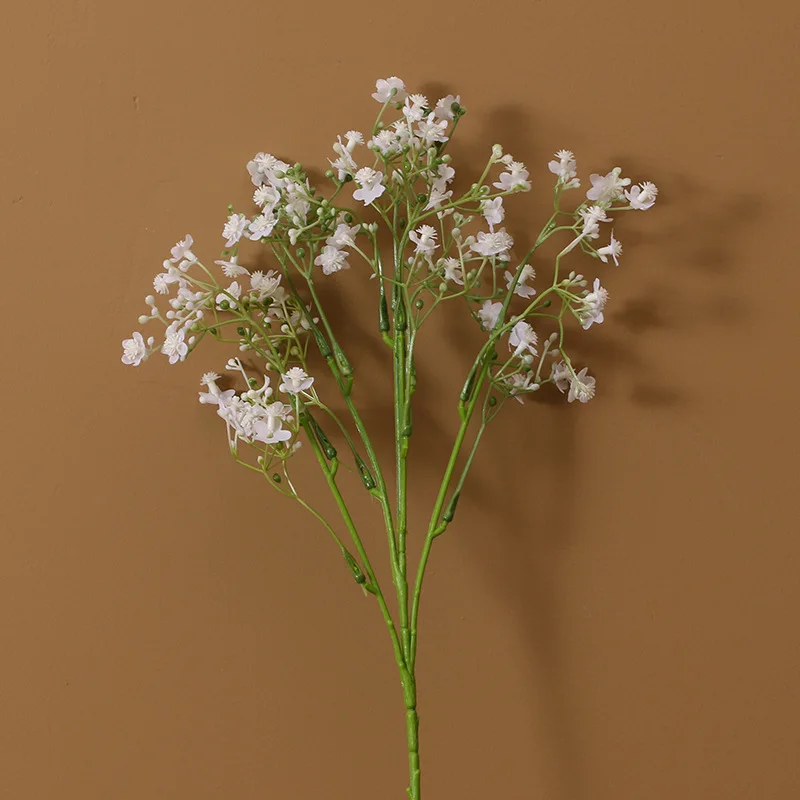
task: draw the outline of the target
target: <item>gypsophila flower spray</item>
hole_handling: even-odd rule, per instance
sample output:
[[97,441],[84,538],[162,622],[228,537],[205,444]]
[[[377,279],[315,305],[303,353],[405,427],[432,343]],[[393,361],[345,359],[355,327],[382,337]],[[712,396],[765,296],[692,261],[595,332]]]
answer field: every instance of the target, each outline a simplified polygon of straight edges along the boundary
[[[325,188],[312,186],[304,167],[260,151],[245,166],[254,187],[253,209],[230,210],[220,229],[225,248],[208,265],[196,254],[208,250],[187,234],[174,245],[155,278],[140,321],[161,331],[146,338],[139,330],[123,341],[122,363],[136,367],[158,352],[172,364],[183,362],[206,339],[231,344],[241,355],[228,356],[221,373],[209,372],[201,376],[198,401],[214,410],[223,424],[230,454],[238,463],[260,474],[274,490],[307,509],[331,538],[352,578],[384,619],[399,673],[406,726],[410,800],[421,799],[417,681],[418,626],[422,586],[435,540],[449,529],[484,431],[511,398],[518,401],[551,385],[571,403],[594,399],[597,385],[585,366],[576,369],[567,349],[567,333],[586,331],[604,321],[609,294],[597,276],[591,282],[575,269],[564,274],[566,262],[587,256],[619,266],[623,247],[606,225],[624,210],[644,211],[654,206],[659,190],[649,181],[632,184],[619,167],[589,175],[589,188],[582,195],[575,154],[562,148],[532,176],[527,167],[495,143],[479,171],[467,163],[469,189],[455,192],[456,170],[446,149],[466,112],[458,95],[431,101],[394,76],[377,81],[372,97],[380,106],[369,135],[356,130],[335,134]],[[425,531],[408,535],[408,455],[412,442],[418,335],[436,309],[450,301],[463,304],[465,321],[477,323],[484,336],[453,405],[459,424]],[[350,268],[373,280],[375,334],[385,345],[393,371],[395,450],[391,463],[381,463],[351,390],[361,375],[340,344],[340,326],[327,313],[317,288]],[[392,586],[381,585],[337,477],[340,463],[352,467],[380,508],[385,529]],[[553,179],[553,210],[528,252],[520,253],[505,226],[505,202]],[[315,508],[292,477],[292,460],[301,445],[312,452],[339,512],[338,522]],[[549,263],[537,251],[549,239],[560,241],[560,251]],[[256,247],[263,248],[271,263],[267,270],[252,270]],[[410,538],[420,554],[416,572],[409,571],[407,553]],[[328,372],[324,382],[311,366]]]

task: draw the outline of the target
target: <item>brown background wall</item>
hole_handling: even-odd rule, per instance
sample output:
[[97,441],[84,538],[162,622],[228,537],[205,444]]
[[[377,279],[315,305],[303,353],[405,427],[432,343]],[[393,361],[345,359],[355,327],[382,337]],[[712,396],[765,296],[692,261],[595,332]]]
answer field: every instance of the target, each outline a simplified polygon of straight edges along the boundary
[[[181,2],[94,3],[61,1],[9,7],[0,55],[4,86],[0,166],[3,279],[3,530],[0,540],[0,796],[11,800],[185,798],[400,798],[405,785],[404,734],[395,670],[376,609],[355,590],[324,534],[310,519],[229,460],[217,418],[195,402],[198,375],[228,357],[217,349],[174,369],[158,360],[135,372],[119,364],[119,342],[133,328],[150,280],[173,242],[189,230],[206,258],[216,257],[225,205],[249,199],[245,161],[261,148],[322,168],[334,134],[372,121],[374,78],[398,73],[413,87],[460,92],[469,112],[460,134],[462,155],[470,159],[497,139],[531,167],[535,192],[512,204],[511,230],[542,216],[551,183],[545,164],[557,147],[575,149],[583,175],[619,165],[662,188],[658,208],[616,226],[625,245],[624,266],[603,272],[614,299],[606,324],[579,339],[601,392],[586,408],[545,401],[507,408],[480,459],[454,529],[437,544],[424,605],[419,682],[428,798],[548,798],[552,800],[781,799],[800,796],[797,469],[798,214],[797,5],[777,2],[438,3],[414,6],[359,2],[305,6]],[[455,415],[449,399],[470,357],[458,334],[427,338],[424,378],[443,382],[421,410],[413,527],[421,525]],[[344,311],[361,292],[354,270],[335,288]],[[383,391],[366,400],[370,425],[388,425]],[[372,348],[354,344],[363,371],[380,370]]]

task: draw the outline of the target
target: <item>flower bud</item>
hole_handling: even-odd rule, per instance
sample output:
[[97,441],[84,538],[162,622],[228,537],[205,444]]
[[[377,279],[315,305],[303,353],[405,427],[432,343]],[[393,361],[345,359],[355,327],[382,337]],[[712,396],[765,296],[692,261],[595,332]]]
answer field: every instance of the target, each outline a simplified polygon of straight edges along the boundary
[[492,147],[492,155],[493,159],[499,161],[503,156],[503,150],[501,144],[494,144]]
[[139,324],[144,324],[150,320],[152,318],[148,315],[139,315],[138,320]]

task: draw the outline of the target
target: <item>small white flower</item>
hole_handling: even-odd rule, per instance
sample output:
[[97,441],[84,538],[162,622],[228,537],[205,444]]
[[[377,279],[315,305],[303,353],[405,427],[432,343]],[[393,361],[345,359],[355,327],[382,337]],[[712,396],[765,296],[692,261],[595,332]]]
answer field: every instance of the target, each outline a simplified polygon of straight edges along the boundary
[[430,257],[436,249],[437,245],[436,241],[437,237],[437,233],[434,227],[429,225],[422,225],[415,231],[409,232],[409,239],[416,244],[415,252],[423,254],[425,256]]
[[500,224],[503,220],[505,215],[502,196],[498,198],[482,200],[480,209],[489,226],[490,231],[494,232],[494,226]]
[[453,109],[453,105],[460,106],[460,96],[455,96],[450,94],[438,100],[434,109],[434,113],[437,119],[444,120],[453,120],[455,116]]
[[188,346],[185,341],[185,332],[183,328],[177,328],[174,323],[167,328],[164,344],[161,349],[161,353],[168,356],[170,364],[174,364],[185,359],[188,352]]
[[562,393],[568,389],[572,378],[572,371],[568,366],[564,360],[553,363],[551,371],[551,379],[556,386]]
[[253,438],[266,444],[274,444],[289,440],[292,436],[291,431],[282,428],[282,423],[287,417],[291,407],[278,401],[262,407],[262,416],[252,424]]
[[223,307],[223,303],[227,303],[228,309],[236,309],[238,306],[238,301],[241,296],[242,289],[239,283],[234,280],[227,289],[227,293],[219,293],[215,299],[217,310],[225,310]]
[[276,217],[271,214],[262,214],[255,217],[248,225],[248,238],[252,240],[259,240],[270,236],[277,221]]
[[226,247],[230,247],[240,240],[248,223],[247,217],[243,214],[231,214],[228,219],[223,229],[222,235],[226,240]]
[[509,337],[509,349],[513,351],[513,356],[519,356],[526,350],[533,356],[537,355],[536,345],[538,341],[537,335],[530,325],[524,321],[519,321],[514,326]]
[[356,237],[360,230],[360,225],[350,226],[343,222],[338,224],[336,229],[332,235],[326,239],[326,245],[337,248],[350,247],[354,246]]
[[330,245],[326,245],[323,249],[320,255],[316,257],[314,263],[322,268],[323,274],[329,275],[342,270],[351,268],[347,260],[348,253],[344,250],[342,250]]
[[513,245],[513,240],[503,227],[498,231],[486,233],[487,232],[479,232],[477,236],[477,241],[470,245],[470,249],[475,252],[486,257],[497,257],[502,260],[508,260],[510,256],[508,252]]
[[289,165],[270,154],[259,152],[247,165],[247,169],[251,176],[251,180],[255,186],[260,186],[265,183],[269,183],[274,189],[282,189],[286,183],[284,178],[277,178],[276,173],[281,172],[285,172],[289,169]]
[[267,297],[275,297],[280,287],[281,279],[281,274],[274,270],[269,270],[266,274],[260,271],[254,272],[250,277],[251,290],[257,295],[259,300],[263,300]]
[[253,196],[254,204],[264,209],[272,209],[277,205],[280,200],[280,196],[277,190],[272,186],[268,184],[257,187]]
[[389,129],[383,129],[376,134],[369,142],[369,146],[377,149],[383,156],[388,156],[399,151],[400,145],[396,132]]
[[529,191],[531,187],[529,180],[528,182],[529,173],[522,162],[511,161],[507,166],[507,171],[500,174],[498,181],[492,185],[504,192],[517,191]]
[[126,339],[122,341],[123,353],[121,359],[123,364],[134,366],[139,366],[148,356],[147,347],[141,333],[137,331],[132,334],[132,338]]
[[423,210],[427,210],[439,207],[443,202],[451,197],[453,193],[452,190],[444,191],[435,185],[432,186],[428,202]]
[[445,134],[448,124],[447,120],[436,121],[434,113],[430,113],[427,118],[420,121],[417,127],[417,135],[427,149],[433,144],[440,142],[445,142],[449,139]]
[[279,387],[280,391],[291,394],[297,394],[308,390],[314,382],[314,378],[307,375],[304,369],[297,367],[292,367],[286,373],[281,376],[283,380]]
[[587,199],[603,204],[609,203],[621,196],[624,188],[632,182],[629,178],[620,178],[621,171],[621,167],[616,167],[604,176],[597,174],[590,174],[590,180],[593,186],[586,193]]
[[657,186],[653,183],[648,181],[640,184],[632,186],[631,189],[624,192],[624,196],[629,202],[631,208],[639,210],[646,210],[650,208],[654,205],[658,191]]
[[599,223],[612,221],[607,215],[605,208],[599,205],[593,205],[586,209],[579,210],[579,214],[583,221],[582,235],[578,238],[587,238],[594,239],[599,237]]
[[614,262],[618,267],[619,263],[618,258],[622,253],[622,246],[620,242],[615,239],[613,230],[612,230],[609,244],[597,250],[597,254],[604,263],[607,263],[607,256],[611,256]]
[[[528,280],[535,278],[535,270],[530,264],[525,264],[522,269],[520,276],[514,289],[514,294],[527,299],[535,295],[537,290],[527,285]],[[507,288],[510,289],[514,276],[515,275],[507,270],[503,273],[506,281]]]
[[234,255],[229,261],[223,260],[216,260],[214,263],[222,268],[223,273],[229,278],[234,278],[242,275],[249,274],[249,270],[238,264],[238,255]]
[[566,150],[560,150],[555,153],[556,160],[552,160],[547,164],[550,171],[558,176],[558,183],[562,185],[565,189],[580,187],[580,182],[577,177],[576,162],[572,151]]
[[588,330],[594,323],[601,324],[604,320],[604,309],[608,300],[608,291],[600,285],[600,278],[595,278],[592,291],[587,294],[583,299],[583,306],[576,312],[584,330]]
[[478,311],[477,314],[483,328],[487,330],[492,330],[497,324],[503,305],[500,301],[493,303],[487,299]]
[[213,372],[207,372],[202,377],[200,383],[208,388],[208,392],[199,392],[199,403],[205,404],[222,406],[229,402],[235,394],[235,390],[231,389],[221,392],[216,383],[221,377]]
[[518,373],[508,376],[503,379],[506,384],[509,388],[509,394],[517,400],[520,404],[524,404],[524,400],[522,394],[539,389],[538,384],[532,384],[532,375],[529,371],[524,373]]
[[171,255],[170,262],[177,263],[186,259],[190,264],[198,261],[191,249],[194,241],[192,236],[187,234],[185,238],[177,243],[171,250]]
[[577,399],[580,403],[588,403],[595,395],[595,378],[587,375],[588,368],[584,367],[581,371],[572,376],[568,395],[568,402],[572,402]]
[[418,94],[412,94],[406,98],[404,106],[402,110],[404,116],[409,123],[413,123],[421,121],[425,115],[428,104],[428,100],[424,95]]
[[362,201],[365,206],[370,204],[385,192],[385,187],[382,182],[383,178],[383,173],[364,166],[355,173],[355,181],[360,188],[355,191],[353,195],[354,199]]
[[432,187],[444,192],[447,186],[455,178],[455,169],[445,162],[437,167],[437,178],[432,182]]
[[392,99],[397,102],[402,101],[405,97],[405,86],[403,81],[399,78],[395,76],[387,79],[378,79],[376,82],[376,92],[372,94],[373,98],[380,103],[385,103]]
[[463,286],[464,282],[463,266],[459,260],[453,257],[448,257],[443,261],[444,271],[444,277],[445,281],[452,281],[457,284]]

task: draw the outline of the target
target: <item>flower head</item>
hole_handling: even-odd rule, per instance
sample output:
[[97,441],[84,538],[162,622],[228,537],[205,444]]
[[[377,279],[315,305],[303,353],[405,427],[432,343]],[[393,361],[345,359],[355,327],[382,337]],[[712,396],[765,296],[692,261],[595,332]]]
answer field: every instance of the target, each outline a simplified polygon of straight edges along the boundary
[[496,257],[502,260],[508,260],[510,256],[508,252],[513,245],[513,240],[503,227],[500,231],[488,232],[479,232],[477,236],[477,241],[470,245],[470,249],[475,252],[486,257]]
[[594,323],[601,324],[604,320],[604,309],[608,300],[608,292],[605,288],[601,286],[599,278],[595,278],[592,290],[583,299],[583,306],[577,310],[578,317],[584,330],[588,330]]
[[316,257],[314,263],[322,268],[323,274],[329,275],[342,270],[351,268],[347,260],[348,252],[331,245],[326,245],[323,249],[319,256]]
[[399,78],[395,76],[386,79],[378,79],[376,82],[376,91],[371,95],[378,103],[385,103],[392,99],[398,102],[402,101],[406,95],[404,82]]
[[619,266],[618,256],[622,254],[622,246],[620,242],[615,239],[613,229],[612,230],[610,238],[610,243],[606,246],[602,247],[597,250],[597,254],[604,263],[607,263],[607,256],[611,256],[616,266]]
[[314,382],[314,378],[307,375],[307,373],[301,367],[292,367],[286,373],[281,376],[283,380],[278,389],[284,393],[295,394],[306,391],[311,387]]
[[550,171],[558,176],[558,183],[566,189],[571,188],[576,188],[580,186],[580,182],[577,176],[576,162],[572,151],[566,150],[560,150],[555,153],[556,160],[552,160],[547,164]]
[[489,226],[490,231],[494,232],[494,226],[500,224],[503,220],[505,215],[502,196],[496,198],[484,200],[481,203],[480,209]]
[[650,208],[654,205],[658,191],[657,186],[653,183],[648,181],[640,184],[632,186],[631,189],[624,192],[624,196],[629,202],[631,208],[639,210],[646,210]]
[[169,260],[173,263],[177,263],[185,260],[191,264],[198,260],[191,250],[194,241],[192,236],[187,234],[185,238],[177,243],[171,250],[171,257]]
[[234,278],[242,275],[249,274],[249,270],[238,264],[238,255],[233,255],[230,260],[216,260],[214,263],[222,268],[223,273],[229,278]]
[[486,300],[478,311],[477,315],[483,328],[487,330],[492,330],[497,324],[503,305],[501,302],[493,302]]
[[604,204],[610,203],[621,196],[624,188],[632,182],[629,178],[620,178],[621,171],[621,167],[616,167],[604,176],[597,174],[591,174],[590,179],[592,186],[586,194],[587,199],[597,203]]
[[[535,270],[530,264],[525,264],[522,268],[519,278],[514,289],[514,294],[527,299],[535,295],[537,291],[532,287],[527,285],[527,281],[535,277]],[[507,287],[509,290],[514,278],[514,274],[507,270],[504,273]]]
[[510,161],[507,165],[507,171],[502,173],[493,186],[505,192],[518,191],[529,191],[531,187],[529,180],[528,182],[529,173],[522,162]]
[[223,238],[226,238],[226,247],[231,247],[240,240],[248,223],[247,217],[243,214],[234,213],[229,216],[222,233]]
[[509,349],[513,351],[513,356],[519,356],[526,350],[533,356],[537,355],[536,345],[538,341],[537,335],[530,325],[526,322],[521,320],[514,325],[509,337]]
[[162,345],[161,352],[168,357],[170,364],[174,364],[185,359],[188,353],[188,346],[185,340],[185,331],[174,323],[167,328],[164,344]]
[[132,334],[132,338],[126,339],[122,341],[123,353],[121,359],[123,364],[134,366],[139,366],[148,356],[147,346],[141,333],[136,331]]
[[438,100],[434,109],[434,113],[437,119],[444,120],[453,120],[455,117],[454,106],[460,107],[460,96],[456,96],[450,94]]
[[415,252],[428,256],[432,255],[437,246],[436,242],[437,236],[436,230],[433,226],[427,225],[422,225],[415,231],[409,232],[409,239],[416,244]]
[[445,281],[452,281],[457,284],[463,286],[464,284],[463,264],[457,259],[453,257],[444,258],[443,267],[444,265],[444,277]]
[[567,399],[570,403],[577,399],[580,403],[588,403],[595,395],[595,378],[587,375],[588,368],[584,367],[580,372],[572,375]]
[[354,177],[357,184],[360,188],[355,191],[353,195],[354,199],[362,201],[365,206],[370,204],[385,192],[385,187],[382,182],[383,178],[383,173],[368,167],[363,167],[356,172]]

